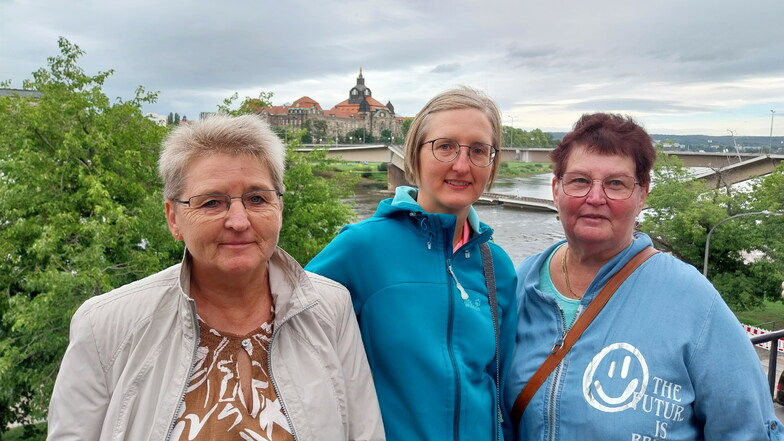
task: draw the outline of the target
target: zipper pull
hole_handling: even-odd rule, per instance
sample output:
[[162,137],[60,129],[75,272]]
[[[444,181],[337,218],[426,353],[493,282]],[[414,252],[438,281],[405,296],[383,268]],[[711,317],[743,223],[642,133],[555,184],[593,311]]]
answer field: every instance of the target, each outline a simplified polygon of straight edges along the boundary
[[452,268],[451,261],[448,261],[448,270],[454,280],[463,300],[467,300],[469,299],[469,295],[468,294],[462,286],[456,276]]
[[566,337],[568,331],[564,331],[561,338],[560,339],[554,346],[551,352],[553,354],[557,353],[562,347]]

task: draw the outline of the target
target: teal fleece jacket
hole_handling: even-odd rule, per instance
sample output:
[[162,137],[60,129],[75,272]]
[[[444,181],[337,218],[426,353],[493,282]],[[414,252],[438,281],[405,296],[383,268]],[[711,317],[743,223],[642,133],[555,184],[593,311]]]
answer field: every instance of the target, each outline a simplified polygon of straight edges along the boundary
[[[469,241],[454,252],[452,246],[456,217],[452,215],[427,213],[416,202],[417,189],[409,187],[399,187],[394,198],[383,200],[372,218],[345,227],[333,241],[307,265],[306,269],[338,281],[349,289],[360,326],[363,341],[374,378],[388,440],[455,440],[476,441],[501,439],[496,383],[495,338],[479,244],[491,241],[492,229],[480,221],[472,208],[468,220],[474,233]],[[500,336],[499,352],[501,391],[512,355],[516,325],[515,272],[511,260],[498,245],[489,243],[492,252],[499,307]]]

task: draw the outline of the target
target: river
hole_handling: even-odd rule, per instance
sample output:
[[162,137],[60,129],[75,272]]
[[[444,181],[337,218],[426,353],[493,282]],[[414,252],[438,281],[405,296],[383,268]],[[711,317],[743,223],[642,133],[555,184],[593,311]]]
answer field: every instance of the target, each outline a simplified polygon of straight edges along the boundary
[[[502,206],[476,204],[475,208],[481,220],[494,229],[494,241],[505,249],[516,265],[526,257],[543,250],[548,246],[564,237],[560,223],[555,219],[555,212],[512,208],[506,208]],[[550,185],[552,174],[548,173],[521,178],[505,178],[496,180],[492,192],[541,198],[552,198]],[[359,193],[352,199],[355,203],[354,210],[359,220],[371,217],[379,201],[391,196],[389,192],[373,191]]]

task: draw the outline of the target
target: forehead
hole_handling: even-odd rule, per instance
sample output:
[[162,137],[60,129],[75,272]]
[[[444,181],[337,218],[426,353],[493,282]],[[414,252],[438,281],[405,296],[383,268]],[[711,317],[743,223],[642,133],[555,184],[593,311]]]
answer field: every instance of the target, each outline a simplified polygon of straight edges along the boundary
[[445,110],[430,114],[425,129],[425,140],[437,138],[450,138],[462,142],[477,142],[492,143],[492,126],[490,120],[481,110],[473,108],[465,108],[461,109]]
[[246,191],[251,189],[266,188],[271,188],[272,180],[268,167],[257,158],[248,154],[233,155],[224,153],[217,153],[193,158],[186,168],[185,187],[188,191],[197,193]]
[[595,177],[622,175],[635,176],[636,167],[633,160],[630,156],[601,154],[590,150],[584,146],[578,145],[573,148],[569,155],[564,168],[564,173],[581,173]]

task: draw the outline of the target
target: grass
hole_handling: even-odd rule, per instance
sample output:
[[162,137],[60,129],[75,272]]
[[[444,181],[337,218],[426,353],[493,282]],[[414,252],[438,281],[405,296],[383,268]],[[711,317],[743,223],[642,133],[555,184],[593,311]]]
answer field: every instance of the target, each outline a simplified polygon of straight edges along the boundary
[[497,176],[502,178],[523,177],[540,174],[548,173],[552,171],[552,164],[548,163],[534,163],[512,162],[503,162]]
[[748,325],[760,327],[771,330],[776,330],[784,328],[784,303],[780,301],[766,301],[761,308],[745,311],[735,312],[736,316],[741,323]]

